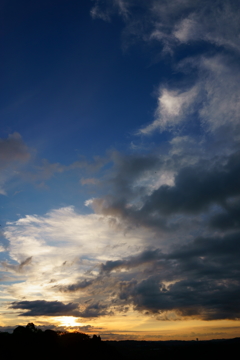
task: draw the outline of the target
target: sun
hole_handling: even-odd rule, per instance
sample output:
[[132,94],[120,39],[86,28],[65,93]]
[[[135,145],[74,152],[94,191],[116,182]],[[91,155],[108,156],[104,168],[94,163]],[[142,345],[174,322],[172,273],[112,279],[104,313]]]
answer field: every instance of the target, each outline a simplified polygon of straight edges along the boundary
[[72,316],[63,316],[65,317],[58,318],[59,323],[61,323],[58,325],[68,327],[80,326],[83,325],[76,320],[78,319]]

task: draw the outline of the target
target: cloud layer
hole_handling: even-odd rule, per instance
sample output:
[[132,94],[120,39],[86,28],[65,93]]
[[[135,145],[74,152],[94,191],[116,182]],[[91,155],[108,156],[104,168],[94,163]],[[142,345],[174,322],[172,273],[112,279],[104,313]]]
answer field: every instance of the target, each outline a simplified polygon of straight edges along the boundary
[[[151,122],[142,124],[133,131],[134,141],[141,145],[119,152],[112,149],[105,158],[95,157],[91,164],[83,158],[68,165],[43,160],[24,175],[29,179],[43,181],[56,174],[84,168],[91,175],[78,181],[75,188],[91,186],[95,193],[85,200],[86,214],[81,213],[71,205],[49,210],[46,214],[21,216],[18,221],[9,222],[4,230],[4,235],[9,242],[8,258],[0,263],[6,285],[2,285],[1,291],[7,301],[3,310],[10,311],[22,317],[49,317],[71,316],[84,320],[115,316],[124,316],[132,312],[164,321],[193,319],[208,320],[240,320],[240,306],[238,301],[240,293],[239,275],[240,237],[240,140],[239,136],[240,92],[240,78],[239,3],[234,0],[210,2],[206,0],[164,1],[107,0],[94,2],[91,12],[92,18],[112,22],[118,15],[124,20],[123,45],[126,50],[132,42],[143,42],[148,50],[152,46],[160,59],[171,59],[173,75],[171,81],[160,82],[156,91],[156,107]],[[30,152],[18,133],[14,133],[4,140],[0,140],[0,183],[4,184],[12,173],[29,161]]]

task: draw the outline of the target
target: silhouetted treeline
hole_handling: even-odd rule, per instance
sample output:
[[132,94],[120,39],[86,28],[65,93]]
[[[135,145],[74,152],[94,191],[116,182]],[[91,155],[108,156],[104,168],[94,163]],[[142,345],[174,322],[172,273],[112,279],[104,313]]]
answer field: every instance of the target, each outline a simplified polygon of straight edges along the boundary
[[6,332],[0,332],[0,353],[2,359],[6,359],[43,360],[83,359],[106,360],[110,359],[118,360],[122,359],[131,360],[152,360],[156,359],[167,360],[179,359],[190,360],[202,360],[206,358],[214,359],[223,358],[233,358],[239,353],[240,347],[240,338],[225,340],[195,341],[101,341],[101,337],[94,335],[92,337],[83,333],[61,333],[50,330],[43,331],[37,328],[31,322],[26,326],[19,326],[10,334]]
[[52,330],[47,330],[43,331],[36,328],[34,324],[29,323],[26,327],[22,326],[15,328],[12,334],[5,332],[0,333],[0,351],[1,359],[17,359],[32,360],[77,359],[118,359],[117,349],[113,347],[105,342],[102,342],[100,336],[93,335],[93,338],[86,334],[77,332],[73,333],[59,333]]

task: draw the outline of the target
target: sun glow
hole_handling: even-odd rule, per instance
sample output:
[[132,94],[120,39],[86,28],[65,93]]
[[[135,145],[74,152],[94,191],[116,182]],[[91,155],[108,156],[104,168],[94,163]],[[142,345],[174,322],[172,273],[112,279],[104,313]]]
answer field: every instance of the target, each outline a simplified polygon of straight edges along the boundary
[[61,326],[72,327],[77,326],[81,326],[84,325],[76,320],[78,319],[72,316],[64,316],[60,318],[58,318],[59,324]]

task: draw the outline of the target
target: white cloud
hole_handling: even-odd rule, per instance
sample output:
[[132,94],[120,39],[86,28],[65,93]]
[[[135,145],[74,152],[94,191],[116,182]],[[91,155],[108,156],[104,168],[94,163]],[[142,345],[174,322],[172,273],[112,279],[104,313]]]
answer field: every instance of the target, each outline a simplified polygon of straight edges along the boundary
[[129,1],[127,0],[115,0],[111,1],[101,2],[98,0],[96,0],[95,3],[90,12],[92,18],[97,19],[97,18],[101,19],[105,21],[110,21],[111,17],[114,13],[116,13],[125,18],[127,18],[129,11],[128,9],[129,5]]
[[[4,234],[9,241],[9,255],[14,263],[1,263],[4,270],[13,274],[20,283],[16,283],[5,288],[5,293],[10,295],[13,299],[21,299],[25,297],[29,300],[44,299],[66,301],[73,301],[76,296],[79,302],[79,294],[59,292],[56,287],[75,283],[82,279],[92,278],[98,274],[98,265],[102,262],[126,256],[130,253],[135,253],[142,247],[147,235],[142,231],[138,230],[130,232],[117,227],[113,217],[104,217],[96,214],[84,215],[77,214],[72,206],[51,211],[44,216],[27,216],[7,225]],[[21,272],[16,272],[21,266]],[[84,299],[84,288],[82,291]]]
[[167,89],[160,89],[160,94],[158,100],[158,106],[155,113],[155,120],[149,125],[139,130],[139,134],[148,135],[156,130],[163,131],[174,127],[184,121],[187,114],[191,113],[192,109],[191,105],[193,104],[198,94],[198,90],[196,86],[185,92],[176,91],[172,91]]
[[[233,0],[220,0],[216,2],[205,0],[165,0],[161,1],[155,0],[144,1],[139,3],[132,0],[107,1],[109,0],[95,2],[100,14],[102,10],[111,17],[114,13],[124,17],[124,12],[119,11],[121,3],[129,14],[125,18],[124,38],[127,44],[129,35],[132,43],[134,37],[137,41],[141,39],[146,43],[159,42],[161,47],[157,47],[163,54],[167,52],[173,55],[176,49],[183,44],[194,45],[204,44],[212,45],[211,52],[215,54],[220,51],[221,55],[208,56],[210,46],[198,47],[201,54],[196,55],[194,60],[186,62],[184,85],[178,87],[161,84],[154,121],[148,125],[141,128],[137,134],[148,135],[156,131],[171,130],[185,121],[195,121],[197,117],[193,119],[189,117],[194,109],[205,130],[213,132],[224,126],[232,127],[231,131],[235,139],[237,138],[240,109],[240,85],[238,59],[240,48],[240,24],[239,20],[240,14],[240,8],[238,2]],[[186,79],[189,78],[192,85],[193,75],[198,77],[193,87],[186,91]],[[177,71],[181,70],[178,62]],[[178,60],[174,56],[172,60]]]
[[147,191],[145,192],[149,195],[155,190],[159,188],[160,186],[164,185],[173,186],[174,184],[174,178],[175,174],[174,171],[161,170],[159,171],[153,171],[146,174],[138,179],[137,180],[134,185],[136,187],[140,187],[138,188],[144,187]]
[[89,206],[91,206],[92,202],[93,204],[94,198],[91,199],[89,199],[85,201],[84,205],[88,207]]
[[239,124],[240,104],[240,69],[232,62],[230,58],[220,56],[216,56],[211,58],[202,58],[200,64],[201,82],[201,86],[205,93],[206,97],[201,110],[200,111],[200,115],[205,125],[212,131],[214,131],[224,125],[228,125],[232,127],[234,137],[236,134],[236,128]]
[[168,50],[171,51],[173,47],[183,43],[187,43],[191,41],[205,41],[215,45],[233,49],[235,51],[239,51],[240,47],[239,30],[240,32],[239,15],[240,11],[238,2],[231,0],[220,0],[216,2],[212,2],[207,0],[186,0],[182,1],[174,0],[151,0],[139,2],[132,0],[117,0],[111,1],[107,0],[103,1],[96,0],[91,12],[93,17],[109,21],[114,14],[118,14],[124,18],[126,22],[125,34],[134,35],[138,40],[140,36],[146,41],[158,40],[162,42],[164,51]]
[[180,42],[185,43],[189,41],[190,40],[196,40],[196,39],[198,36],[198,32],[200,29],[200,27],[198,23],[193,19],[189,18],[184,18],[180,23],[176,25],[175,29],[173,30],[173,34]]
[[[223,127],[228,127],[228,131],[232,134],[233,140],[239,141],[239,136],[240,92],[240,69],[231,56],[216,55],[212,57],[204,57],[191,59],[187,59],[180,64],[178,68],[184,71],[190,68],[197,71],[198,77],[193,87],[187,91],[183,91],[180,85],[179,90],[173,90],[164,88],[160,88],[157,108],[155,112],[155,120],[150,124],[140,129],[136,134],[149,135],[156,131],[175,130],[180,124],[194,121],[198,118],[204,130],[214,133]],[[195,110],[195,118],[190,117]]]
[[108,13],[101,10],[98,4],[97,4],[91,9],[90,13],[93,19],[97,19],[97,18],[101,19],[105,21],[109,21],[110,19],[110,17]]
[[81,178],[80,183],[83,185],[95,185],[99,182],[98,179],[94,178]]

